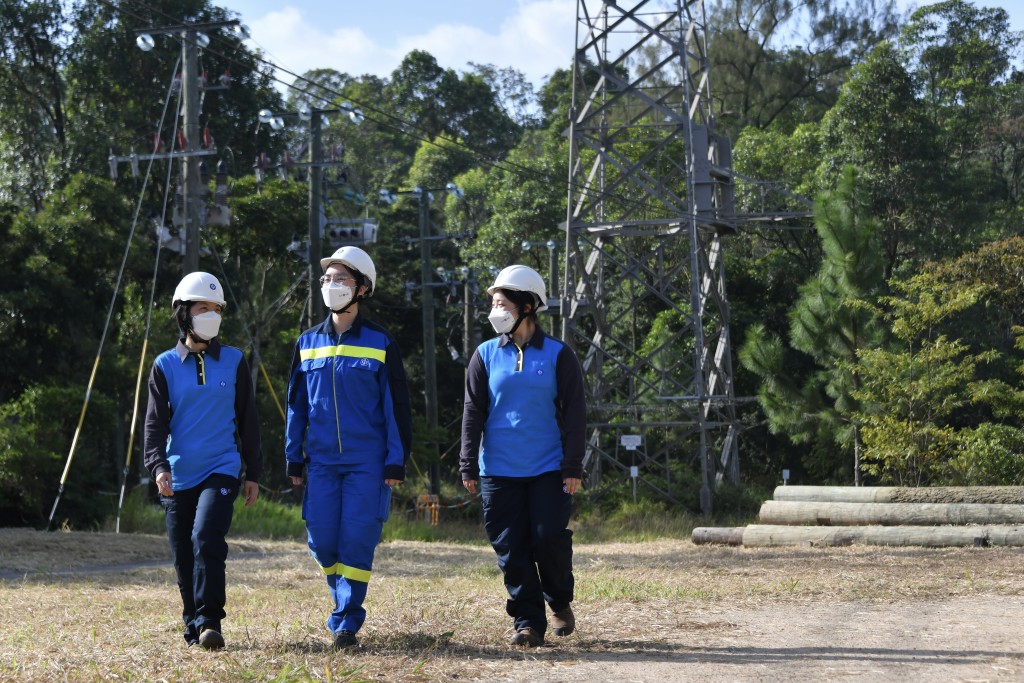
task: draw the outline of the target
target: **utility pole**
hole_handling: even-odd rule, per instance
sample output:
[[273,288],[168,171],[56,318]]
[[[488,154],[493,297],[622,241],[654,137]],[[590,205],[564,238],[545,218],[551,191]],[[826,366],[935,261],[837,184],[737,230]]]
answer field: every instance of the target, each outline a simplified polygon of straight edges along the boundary
[[444,191],[457,199],[463,196],[463,190],[450,182],[443,188],[436,190],[418,187],[412,190],[395,192],[383,188],[379,192],[380,201],[389,205],[395,202],[398,194],[415,196],[418,200],[419,218],[419,237],[403,239],[407,243],[418,241],[420,245],[420,272],[422,300],[422,313],[425,395],[425,412],[431,434],[432,454],[429,472],[431,494],[440,494],[440,466],[437,441],[433,438],[438,428],[437,384],[436,373],[436,345],[433,295],[431,291],[436,284],[432,282],[433,277],[431,247],[430,242],[467,236],[451,234],[432,236],[429,211],[433,191]]
[[[304,314],[306,327],[311,327],[324,319],[326,311],[319,294],[320,261],[322,257],[325,225],[329,227],[328,236],[332,247],[344,244],[365,245],[376,241],[377,225],[374,219],[353,219],[325,220],[323,169],[327,167],[341,167],[346,165],[343,145],[339,160],[334,158],[338,148],[331,148],[331,159],[324,159],[322,137],[327,115],[346,114],[352,123],[358,125],[365,119],[363,113],[346,102],[337,108],[319,109],[303,106],[298,112],[276,113],[268,109],[261,109],[258,114],[260,125],[267,124],[275,131],[285,128],[285,118],[296,118],[309,123],[308,162],[293,162],[288,154],[280,164],[272,167],[265,154],[260,154],[254,166],[257,182],[261,182],[265,171],[275,167],[284,179],[290,169],[308,168],[308,198],[307,237],[305,247],[295,239],[287,250],[308,261],[307,283],[309,295]],[[362,206],[364,199],[362,194],[346,190],[347,198]],[[337,229],[331,226],[340,225],[345,226]]]
[[182,50],[182,60],[183,116],[185,128],[185,151],[187,156],[182,160],[182,174],[185,190],[184,196],[186,229],[185,230],[185,251],[182,263],[183,275],[199,271],[200,226],[200,212],[199,199],[200,193],[199,160],[194,154],[199,138],[199,118],[197,32],[193,29],[187,28],[183,31]]
[[478,292],[478,281],[475,273],[467,269],[464,282],[464,319],[463,352],[467,365],[479,343],[479,331],[476,324],[475,315],[475,305]]
[[200,228],[206,223],[225,226],[230,224],[230,212],[226,204],[226,174],[218,163],[218,186],[214,206],[207,206],[209,193],[203,183],[199,157],[217,155],[212,139],[204,139],[200,132],[199,122],[200,108],[200,84],[204,91],[224,90],[230,87],[231,77],[227,72],[218,79],[220,85],[211,85],[203,79],[198,67],[199,51],[208,44],[209,38],[204,31],[219,30],[231,30],[244,38],[248,36],[247,29],[236,20],[218,22],[198,23],[141,29],[136,31],[136,44],[143,52],[150,52],[156,45],[153,36],[170,35],[181,40],[181,81],[183,133],[179,152],[161,153],[156,143],[152,154],[116,156],[112,151],[108,159],[112,178],[117,179],[119,163],[130,162],[133,176],[138,176],[138,162],[142,160],[181,159],[180,191],[181,195],[180,214],[176,203],[173,223],[182,226],[178,237],[174,237],[163,225],[157,226],[160,242],[183,255],[182,269],[184,275],[198,270],[201,247]]
[[320,112],[314,109],[311,113],[309,124],[310,135],[309,150],[309,209],[308,218],[309,292],[307,329],[323,320],[325,312],[321,297],[317,295],[319,288],[319,277],[318,270],[322,253],[321,216],[321,185],[322,171],[320,163],[322,151],[321,130],[322,132]]
[[440,493],[440,465],[437,453],[438,448],[434,438],[438,425],[435,324],[433,295],[428,285],[432,278],[431,263],[431,251],[429,209],[430,192],[423,188],[419,195],[419,228],[421,265],[420,272],[422,291],[422,316],[426,415],[433,445],[431,463],[429,468],[430,492],[436,495]]

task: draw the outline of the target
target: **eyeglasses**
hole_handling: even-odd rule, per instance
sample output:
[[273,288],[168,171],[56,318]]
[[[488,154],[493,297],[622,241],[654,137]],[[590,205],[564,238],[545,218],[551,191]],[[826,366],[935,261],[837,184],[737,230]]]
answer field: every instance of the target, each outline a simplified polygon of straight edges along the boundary
[[355,278],[351,276],[331,276],[325,275],[320,277],[321,286],[333,283],[338,284],[350,283],[355,284]]

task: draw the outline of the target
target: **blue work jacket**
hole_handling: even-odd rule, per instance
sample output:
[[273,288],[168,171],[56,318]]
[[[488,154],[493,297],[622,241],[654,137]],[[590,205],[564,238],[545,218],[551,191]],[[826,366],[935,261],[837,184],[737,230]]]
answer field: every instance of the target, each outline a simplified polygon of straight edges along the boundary
[[330,316],[322,323],[302,333],[294,348],[288,394],[285,444],[288,476],[302,476],[303,464],[358,464],[384,462],[384,479],[404,480],[406,463],[411,445],[411,410],[406,376],[397,342],[385,329],[357,314],[352,326],[339,336],[335,331]]

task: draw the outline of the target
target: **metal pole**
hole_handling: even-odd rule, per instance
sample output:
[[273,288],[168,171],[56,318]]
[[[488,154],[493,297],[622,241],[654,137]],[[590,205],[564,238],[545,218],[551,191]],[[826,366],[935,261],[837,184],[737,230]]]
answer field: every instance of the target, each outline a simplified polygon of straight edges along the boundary
[[183,259],[183,274],[199,271],[200,225],[200,210],[199,204],[200,190],[199,159],[192,153],[196,150],[199,138],[198,61],[195,30],[185,29],[182,44],[183,57],[182,61],[183,115],[185,130],[185,150],[187,154],[183,161],[182,168],[184,183],[184,217],[186,222],[185,237],[185,253]]
[[[548,298],[557,297],[561,300],[558,294],[557,255],[557,244],[551,243],[549,247],[549,287]],[[551,327],[551,336],[558,336],[559,316],[561,312],[559,306],[558,310],[552,310]]]
[[464,284],[464,320],[463,353],[467,363],[472,356],[479,342],[475,320],[474,310],[477,287],[476,275],[468,271]]
[[429,224],[429,192],[423,188],[419,196],[420,224],[422,318],[424,353],[425,405],[430,435],[432,455],[429,471],[430,492],[436,495],[440,493],[440,464],[437,452],[436,431],[438,426],[435,323],[432,290],[430,286],[432,279],[430,235]]
[[310,128],[309,159],[310,163],[308,176],[309,182],[308,245],[309,267],[308,275],[309,295],[307,312],[308,318],[306,327],[310,327],[322,321],[326,314],[319,292],[319,270],[322,251],[322,241],[320,217],[321,211],[321,184],[322,170],[319,165],[322,156],[321,143],[321,112],[314,109],[311,113]]

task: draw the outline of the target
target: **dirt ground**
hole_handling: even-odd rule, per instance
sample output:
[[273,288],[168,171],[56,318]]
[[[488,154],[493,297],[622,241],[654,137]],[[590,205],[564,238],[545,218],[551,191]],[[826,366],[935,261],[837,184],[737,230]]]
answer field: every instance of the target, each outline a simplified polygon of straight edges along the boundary
[[[531,651],[509,651],[500,583],[489,547],[401,542],[381,544],[370,590],[375,599],[352,677],[343,680],[624,681],[1024,681],[1024,552],[1005,548],[886,548],[874,547],[759,549],[699,546],[686,541],[576,546],[578,632]],[[48,595],[67,589],[78,595],[110,595],[110,583],[139,584],[155,594],[173,596],[165,540],[160,537],[46,533],[0,529],[0,680],[77,680],[76,672],[90,671],[89,679],[114,679],[116,653],[96,644],[76,658],[97,657],[87,670],[55,653],[77,645],[28,622],[47,610]],[[280,584],[243,589],[233,599],[241,612],[248,597],[302,587],[310,561],[302,544],[235,540],[228,576],[265,572]],[[287,623],[265,627],[272,615],[257,614],[246,631],[266,628],[265,645],[250,647],[229,631],[229,643],[239,642],[233,656],[243,663],[270,648],[267,659],[253,659],[252,670],[262,672],[261,680],[284,680],[265,667],[297,651],[293,644],[275,651],[274,640]],[[190,680],[189,658],[198,656],[177,642],[169,650],[183,668],[167,680]],[[417,593],[430,593],[453,606],[432,624],[426,612],[445,612]],[[445,628],[450,641],[440,646],[419,647],[425,636]],[[171,617],[154,635],[152,648],[174,637]],[[310,597],[298,600],[316,602],[319,588],[310,577]],[[315,633],[311,649],[316,656],[325,648]],[[53,609],[72,611],[58,595]],[[280,639],[292,643],[298,636],[282,632]],[[149,678],[143,664],[134,676]],[[102,593],[90,577],[102,577]]]

